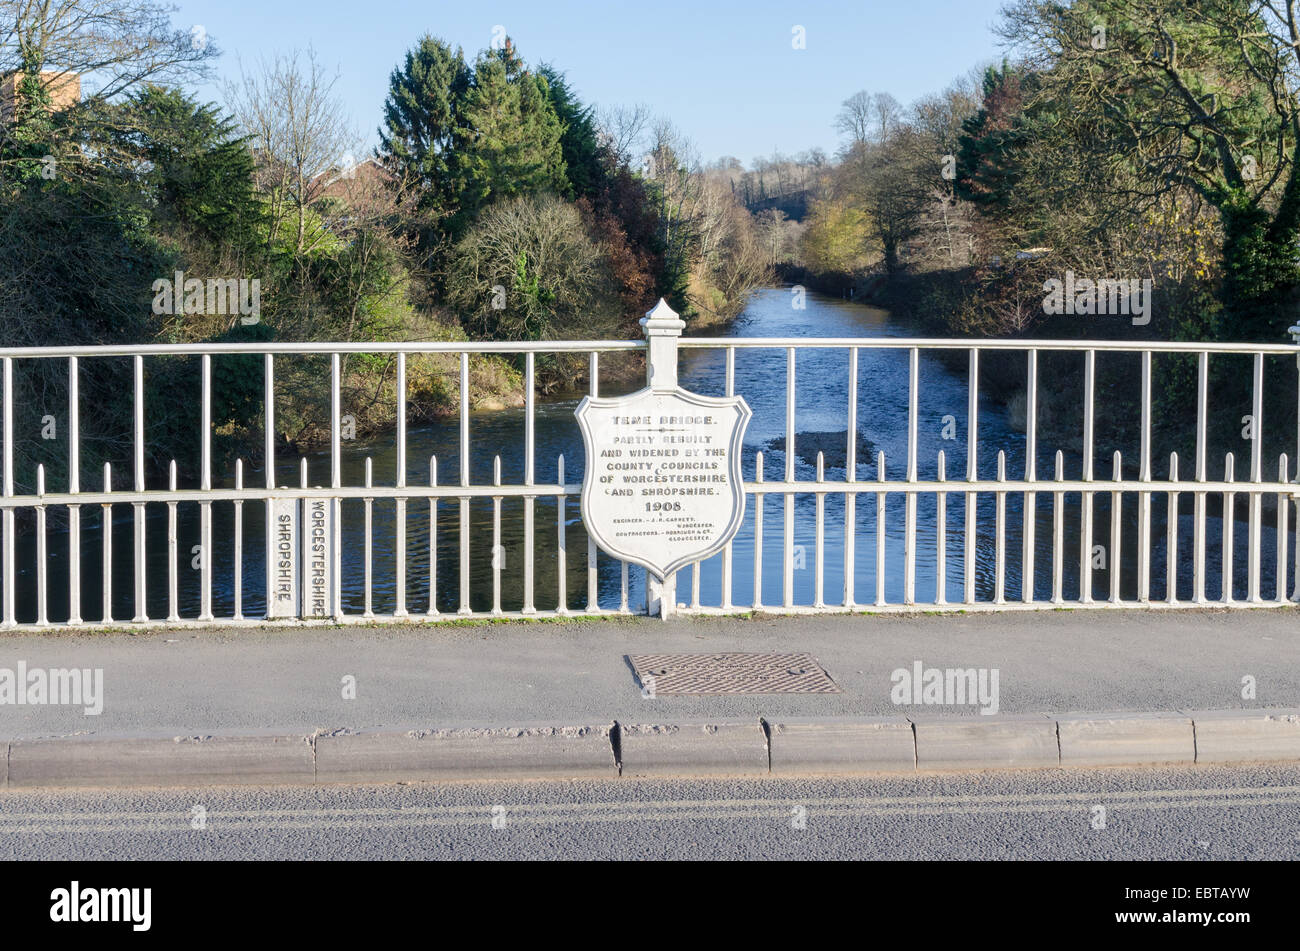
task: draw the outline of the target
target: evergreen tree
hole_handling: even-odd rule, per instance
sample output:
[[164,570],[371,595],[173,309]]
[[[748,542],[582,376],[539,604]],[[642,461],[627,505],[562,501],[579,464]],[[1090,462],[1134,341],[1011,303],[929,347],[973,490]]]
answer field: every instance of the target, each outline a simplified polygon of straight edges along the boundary
[[254,161],[243,140],[235,137],[234,124],[211,104],[202,105],[178,91],[149,86],[118,107],[109,107],[112,136],[119,150],[140,160],[142,182],[155,201],[153,216],[156,226],[178,223],[191,229],[199,236],[214,243],[246,247],[253,237],[260,213],[253,183]]
[[605,175],[605,163],[598,137],[593,107],[582,104],[570,87],[564,74],[551,65],[542,65],[538,71],[539,76],[546,81],[549,101],[563,127],[561,146],[569,189],[565,194],[569,197],[592,197]]
[[380,129],[379,158],[405,188],[415,190],[418,195],[417,207],[437,221],[454,213],[458,206],[458,152],[465,139],[461,116],[472,75],[460,47],[454,50],[442,40],[426,34],[415,48],[407,53],[403,66],[391,73],[389,94],[384,106],[384,122]]
[[459,165],[461,173],[460,213],[451,231],[458,232],[486,205],[497,200],[549,190],[564,192],[567,186],[562,145],[563,126],[551,103],[546,79],[527,70],[508,40],[503,49],[482,53],[477,61],[463,116],[466,138]]

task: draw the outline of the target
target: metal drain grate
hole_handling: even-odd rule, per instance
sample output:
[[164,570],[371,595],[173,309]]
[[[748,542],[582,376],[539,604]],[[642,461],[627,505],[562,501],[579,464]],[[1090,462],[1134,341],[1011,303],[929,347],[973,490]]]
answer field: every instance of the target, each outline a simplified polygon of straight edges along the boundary
[[643,689],[657,694],[674,695],[694,694],[837,693],[842,692],[814,657],[807,653],[760,653],[729,652],[723,653],[689,654],[682,653],[627,655]]

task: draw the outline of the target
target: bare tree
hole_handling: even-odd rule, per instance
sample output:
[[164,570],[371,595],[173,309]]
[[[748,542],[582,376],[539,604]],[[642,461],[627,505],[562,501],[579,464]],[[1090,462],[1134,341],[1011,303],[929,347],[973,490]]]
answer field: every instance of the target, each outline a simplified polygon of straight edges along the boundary
[[53,73],[47,80],[57,85],[64,76],[74,75],[83,79],[82,98],[103,101],[147,82],[166,83],[205,74],[204,64],[219,52],[201,28],[189,31],[174,29],[169,18],[174,8],[143,0],[0,0],[0,74],[17,71]]
[[225,84],[226,102],[258,156],[260,184],[270,197],[271,237],[285,220],[296,216],[296,250],[299,255],[311,246],[306,230],[308,208],[327,173],[343,169],[360,151],[359,140],[334,92],[338,74],[329,77],[309,47],[304,65],[297,51],[260,62],[254,72],[241,72],[241,80]]
[[629,164],[649,124],[651,117],[650,108],[641,102],[632,106],[617,106],[600,109],[597,116],[597,122],[603,142],[609,147],[620,163]]
[[887,93],[870,93],[864,90],[856,93],[844,100],[835,121],[835,129],[849,138],[848,149],[872,142],[882,142],[899,123],[902,110],[896,99]]

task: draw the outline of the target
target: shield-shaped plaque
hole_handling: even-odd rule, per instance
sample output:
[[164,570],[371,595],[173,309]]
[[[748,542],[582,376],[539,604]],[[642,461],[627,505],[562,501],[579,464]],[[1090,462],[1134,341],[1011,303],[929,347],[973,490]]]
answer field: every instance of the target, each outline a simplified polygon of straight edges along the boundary
[[575,412],[586,444],[586,463],[581,497],[583,518],[590,536],[611,556],[643,566],[661,581],[677,569],[717,553],[734,537],[744,516],[745,495],[740,468],[741,445],[751,412],[742,397],[719,398],[699,395],[679,388],[657,391],[648,388],[621,398],[585,397]]

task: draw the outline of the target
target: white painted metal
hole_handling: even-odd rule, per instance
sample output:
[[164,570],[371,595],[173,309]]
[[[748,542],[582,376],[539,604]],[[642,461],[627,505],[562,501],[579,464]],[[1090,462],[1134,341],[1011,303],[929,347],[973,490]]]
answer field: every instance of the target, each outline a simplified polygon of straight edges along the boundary
[[[1094,471],[1093,465],[1095,426],[1095,376],[1096,350],[1086,350],[1085,357],[1084,393],[1083,471],[1082,478],[1085,483],[1092,483]],[[1085,604],[1092,602],[1092,567],[1094,551],[1093,540],[1093,523],[1094,497],[1092,491],[1084,490],[1081,496],[1080,575],[1079,601]]]
[[[1034,601],[1036,494],[1028,491],[1023,498],[1022,536],[1021,600],[1027,603]],[[1027,482],[1036,481],[1037,433],[1037,351],[1029,350],[1028,357],[1026,391],[1026,416],[1025,420],[1026,438],[1024,477]]]
[[[966,480],[968,485],[977,481],[978,422],[979,348],[971,348],[969,352],[967,421],[967,463]],[[964,601],[971,604],[976,600],[975,583],[976,521],[977,493],[968,490],[965,494],[964,517]]]
[[[9,503],[14,497],[14,456],[13,365],[12,358],[6,355],[3,359],[3,499]],[[3,512],[3,581],[4,627],[12,627],[16,625],[15,581],[16,574],[15,509],[7,505]]]
[[[406,353],[402,352],[397,355],[395,387],[397,396],[396,421],[396,487],[406,487],[406,451],[407,404],[406,395]],[[407,502],[403,497],[395,500],[395,599],[394,616],[403,617],[407,615],[406,600],[406,578]]]
[[[786,431],[784,447],[785,467],[785,483],[792,484],[795,480],[796,424],[796,351],[794,347],[787,347],[786,387]],[[783,529],[784,533],[783,584],[783,606],[789,608],[793,603],[794,498],[794,492],[786,491],[784,495],[784,514]]]
[[[167,503],[168,519],[167,543],[168,547],[168,600],[169,608],[168,619],[174,621],[179,620],[178,603],[178,504],[174,499]],[[169,490],[174,494],[177,489],[177,468],[175,460],[171,460],[169,467]]]
[[754,610],[762,610],[763,552],[764,527],[763,522],[763,509],[765,494],[763,490],[764,480],[764,456],[762,450],[755,453],[755,480],[751,491],[753,504],[754,520],[753,590],[752,605]]
[[847,379],[848,397],[848,413],[845,478],[850,487],[845,496],[845,514],[843,536],[843,566],[844,576],[842,604],[850,610],[855,604],[856,546],[856,509],[857,493],[851,487],[857,480],[857,463],[856,452],[858,440],[858,350],[850,347]]
[[[68,560],[69,580],[69,614],[68,623],[74,625],[81,623],[81,537],[80,505],[70,504],[68,508],[69,556]],[[80,490],[79,369],[77,357],[69,357],[69,493],[75,496]]]
[[[264,504],[269,527],[272,499],[329,498],[333,513],[332,621],[404,616],[408,594],[405,519],[412,498],[429,502],[428,616],[437,616],[437,507],[443,499],[459,503],[459,612],[475,615],[470,600],[471,503],[490,499],[493,507],[493,615],[567,614],[567,502],[581,487],[567,484],[562,456],[552,485],[536,481],[536,353],[587,353],[592,395],[598,394],[599,352],[647,350],[649,379],[658,359],[674,361],[660,379],[676,378],[677,348],[716,348],[724,351],[726,395],[736,395],[736,354],[739,349],[784,351],[786,365],[785,464],[780,482],[768,481],[758,452],[754,477],[745,485],[753,515],[753,609],[772,610],[763,603],[764,544],[781,543],[781,612],[855,610],[856,497],[864,487],[875,496],[875,608],[898,611],[917,604],[920,496],[935,496],[935,587],[928,604],[964,610],[1021,609],[1064,605],[1065,520],[1075,517],[1066,500],[1079,497],[1079,603],[1110,607],[1151,602],[1151,570],[1163,542],[1167,579],[1163,608],[1206,604],[1207,580],[1218,581],[1218,601],[1236,607],[1285,603],[1300,585],[1300,558],[1293,557],[1291,505],[1300,495],[1283,454],[1274,481],[1263,480],[1264,357],[1297,352],[1295,346],[1091,341],[1085,345],[1083,463],[1079,478],[1067,480],[1059,451],[1053,480],[1038,480],[1040,354],[1081,349],[1076,341],[972,341],[892,338],[672,338],[648,348],[645,341],[590,341],[495,344],[228,344],[115,348],[0,349],[3,366],[3,492],[0,496],[3,626],[22,628],[81,623],[80,509],[87,504],[101,507],[103,621],[112,624],[112,505],[131,505],[133,515],[134,624],[163,622],[146,615],[145,512],[165,505],[168,524],[168,624],[245,620],[242,601],[243,504]],[[166,489],[146,488],[144,358],[171,354],[199,355],[202,366],[198,487],[181,488],[173,465]],[[330,489],[309,488],[304,458],[297,488],[275,488],[275,357],[279,354],[330,357]],[[369,459],[363,486],[342,484],[342,358],[347,353],[395,353],[397,373],[396,484],[375,487]],[[525,353],[523,477],[520,484],[502,485],[498,456],[491,485],[473,485],[470,462],[470,359],[478,353]],[[128,355],[133,358],[132,480],[115,492],[107,463],[103,491],[83,493],[79,478],[80,449],[79,379],[85,360]],[[15,361],[66,358],[69,376],[67,491],[47,492],[44,465],[35,465],[35,490],[20,495],[14,465]],[[434,458],[427,486],[407,485],[407,356],[426,353],[456,354],[460,362],[459,484],[439,486]],[[264,486],[245,486],[241,461],[234,464],[233,486],[213,475],[211,355],[261,353],[264,367]],[[815,482],[797,479],[798,389],[795,371],[799,349],[844,349],[848,355],[846,452],[843,478],[827,480],[825,457],[818,452]],[[862,350],[906,351],[908,359],[907,449],[901,477],[889,480],[884,452],[878,453],[875,486],[858,483],[859,367]],[[966,480],[951,484],[941,451],[933,480],[920,476],[920,351],[966,350],[968,361]],[[980,354],[1000,350],[1027,350],[1025,457],[1022,478],[1007,478],[1005,452],[999,452],[995,477],[981,479],[978,466]],[[1181,482],[1175,454],[1167,478],[1157,482],[1152,471],[1152,360],[1155,353],[1197,355],[1195,479]],[[1114,453],[1111,480],[1098,484],[1093,472],[1098,354],[1135,353],[1141,358],[1140,450],[1134,479],[1125,478],[1119,453]],[[1206,464],[1211,409],[1208,365],[1210,354],[1251,355],[1253,362],[1249,480],[1237,482],[1230,454],[1221,481],[1210,481]],[[344,499],[364,500],[365,608],[352,619],[342,616],[339,506]],[[378,613],[373,580],[373,503],[391,500],[396,508],[395,595]],[[60,506],[68,511],[69,591],[67,620],[49,618],[47,514]],[[556,500],[556,602],[535,605],[535,505],[540,496]],[[192,502],[200,514],[198,615],[180,617],[178,573],[180,562],[178,509]],[[233,505],[233,604],[221,619],[213,618],[213,505]],[[1052,494],[1052,598],[1040,604],[1034,596],[1037,496]],[[19,620],[15,542],[18,518],[34,519],[35,610]],[[947,495],[954,489],[965,498],[961,598],[948,602]],[[795,503],[800,494],[814,497],[813,584],[796,588]],[[720,553],[721,587],[711,603],[702,603],[703,564],[692,564],[690,612],[733,611],[733,550],[730,544]],[[1192,598],[1180,599],[1177,591],[1178,497],[1193,493]],[[1108,597],[1098,604],[1092,586],[1096,497],[1109,498]],[[520,569],[510,573],[501,562],[501,514],[504,502],[518,498],[525,513]],[[1237,495],[1247,507],[1246,599],[1233,598],[1233,518]],[[586,612],[628,612],[628,565],[620,562],[618,605],[601,607],[594,545],[588,540]],[[1019,598],[1006,601],[1014,556],[1007,553],[1008,497],[1023,499]],[[1126,492],[1136,501],[1136,548],[1126,559],[1137,570],[1136,591],[1126,602],[1121,584],[1125,555],[1123,507]],[[993,496],[992,578],[978,570],[979,496]],[[1209,496],[1223,501],[1222,565],[1208,571],[1205,557]],[[824,591],[827,558],[843,558],[843,592],[828,606]],[[891,548],[886,504],[890,493],[902,494],[901,550]],[[764,538],[764,495],[783,497],[782,527]],[[1277,505],[1274,557],[1264,559],[1264,496]],[[1152,538],[1152,499],[1158,493],[1168,498],[1165,538]],[[843,531],[826,531],[828,496],[844,499]],[[902,599],[888,602],[886,581],[901,572]],[[504,612],[505,583],[522,609]],[[1267,568],[1275,569],[1275,590],[1260,592]]]
[[[917,474],[919,383],[919,350],[915,346],[909,349],[908,392],[909,408],[908,413],[906,478],[909,483],[917,482]],[[904,554],[904,604],[915,604],[916,546],[916,522],[917,500],[916,493],[907,493],[905,501]]]
[[[525,355],[525,461],[524,471],[525,485],[532,487],[535,483],[535,354],[530,352]],[[527,615],[536,613],[534,602],[534,533],[535,495],[526,495],[523,502],[524,520],[524,547],[523,602],[522,613]]]
[[[133,501],[134,527],[134,558],[133,567],[135,586],[135,613],[133,621],[138,622],[147,620],[146,600],[146,583],[147,573],[145,530],[145,501]],[[142,497],[145,490],[144,461],[144,419],[145,415],[144,392],[143,357],[138,355],[134,358],[134,487],[138,497]]]
[[[459,446],[460,468],[460,483],[463,490],[470,485],[469,429],[469,352],[460,352],[460,439]],[[470,497],[461,494],[459,508],[460,525],[459,542],[459,569],[460,595],[459,614],[468,615],[472,613],[470,602],[470,551],[469,547],[470,519]]]

